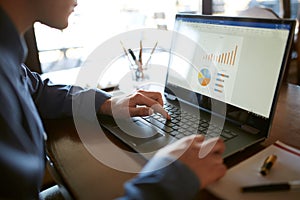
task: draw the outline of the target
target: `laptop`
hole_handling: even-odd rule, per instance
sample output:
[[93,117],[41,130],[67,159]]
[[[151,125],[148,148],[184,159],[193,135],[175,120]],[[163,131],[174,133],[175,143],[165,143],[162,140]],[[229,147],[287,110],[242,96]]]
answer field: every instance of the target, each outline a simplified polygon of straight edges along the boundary
[[171,116],[170,122],[158,114],[144,117],[134,117],[129,120],[114,120],[101,117],[100,121],[101,125],[147,159],[151,158],[157,150],[183,137],[193,134],[204,134],[206,138],[215,137],[220,137],[225,141],[226,149],[223,156],[225,158],[252,145],[265,140],[269,135],[275,111],[278,94],[289,55],[294,34],[295,21],[285,19],[264,19],[200,15],[194,14],[176,14],[174,30],[164,91],[165,108]]

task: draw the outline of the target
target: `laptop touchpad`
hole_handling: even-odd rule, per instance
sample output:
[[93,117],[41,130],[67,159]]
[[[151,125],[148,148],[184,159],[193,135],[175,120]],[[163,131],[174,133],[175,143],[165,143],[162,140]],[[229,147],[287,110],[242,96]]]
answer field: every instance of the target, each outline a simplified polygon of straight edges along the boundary
[[151,138],[156,135],[158,135],[157,129],[156,131],[153,127],[151,127],[140,121],[136,121],[134,122],[137,126],[137,131],[139,131],[137,137],[143,138],[147,139],[145,138]]
[[118,133],[119,137],[120,137],[131,143],[135,146],[137,146],[159,137],[163,136],[160,132],[150,125],[146,124],[139,120],[135,120],[133,121],[120,121],[116,124],[119,124],[112,129],[121,129],[121,133]]

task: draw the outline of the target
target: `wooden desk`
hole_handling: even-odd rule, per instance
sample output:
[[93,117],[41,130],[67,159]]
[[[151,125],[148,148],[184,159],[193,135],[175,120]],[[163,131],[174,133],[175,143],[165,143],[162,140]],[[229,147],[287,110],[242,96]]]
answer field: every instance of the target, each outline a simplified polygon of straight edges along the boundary
[[[92,156],[82,143],[77,133],[72,119],[65,119],[61,120],[51,120],[45,121],[45,127],[48,133],[48,149],[49,155],[62,179],[65,186],[75,199],[112,199],[123,194],[123,184],[137,174],[123,172],[113,169],[100,162]],[[229,167],[236,164],[264,147],[272,143],[278,139],[294,147],[300,148],[300,87],[291,84],[282,86],[270,137],[265,142],[235,155],[225,160]],[[205,191],[201,191],[198,196],[202,199],[216,199],[212,195]],[[122,143],[112,136],[107,135],[111,140],[126,148]],[[144,164],[141,161],[141,166]]]

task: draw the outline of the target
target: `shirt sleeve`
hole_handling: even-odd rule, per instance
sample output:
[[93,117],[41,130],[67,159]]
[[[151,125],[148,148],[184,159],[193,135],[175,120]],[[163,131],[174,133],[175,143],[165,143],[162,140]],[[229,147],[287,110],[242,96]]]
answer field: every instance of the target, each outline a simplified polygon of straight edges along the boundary
[[90,102],[91,99],[95,105],[95,111],[97,112],[102,104],[108,99],[112,96],[110,94],[104,91],[97,89],[86,89],[76,86],[58,84],[54,84],[48,79],[42,80],[39,74],[32,72],[25,66],[23,66],[25,75],[27,82],[28,88],[42,118],[49,119],[57,118],[65,116],[72,116],[72,104],[75,99],[77,104],[83,108],[77,108],[80,110],[84,110],[85,104],[83,103]]
[[125,184],[125,193],[124,197],[119,198],[119,200],[136,199],[141,199],[145,200],[150,199],[154,199],[158,200],[162,199],[166,200],[167,199],[178,200],[187,199],[194,199],[199,190],[200,186],[200,182],[194,173],[184,164],[177,160],[173,160],[172,158],[162,157],[154,157],[144,168],[140,174],[135,178]]

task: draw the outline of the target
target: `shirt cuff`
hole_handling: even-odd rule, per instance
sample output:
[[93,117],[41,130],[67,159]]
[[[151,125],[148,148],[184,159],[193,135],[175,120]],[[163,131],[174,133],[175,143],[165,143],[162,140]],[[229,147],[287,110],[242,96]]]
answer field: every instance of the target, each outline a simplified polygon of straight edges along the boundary
[[200,181],[192,170],[187,166],[178,160],[171,157],[153,157],[153,159],[149,161],[140,174],[135,179],[130,182],[126,183],[126,194],[128,195],[129,199],[133,198],[142,199],[194,199],[199,190],[200,186]]
[[106,100],[111,98],[112,96],[112,95],[102,90],[96,89],[95,98],[95,106],[96,112],[98,112],[101,106]]

